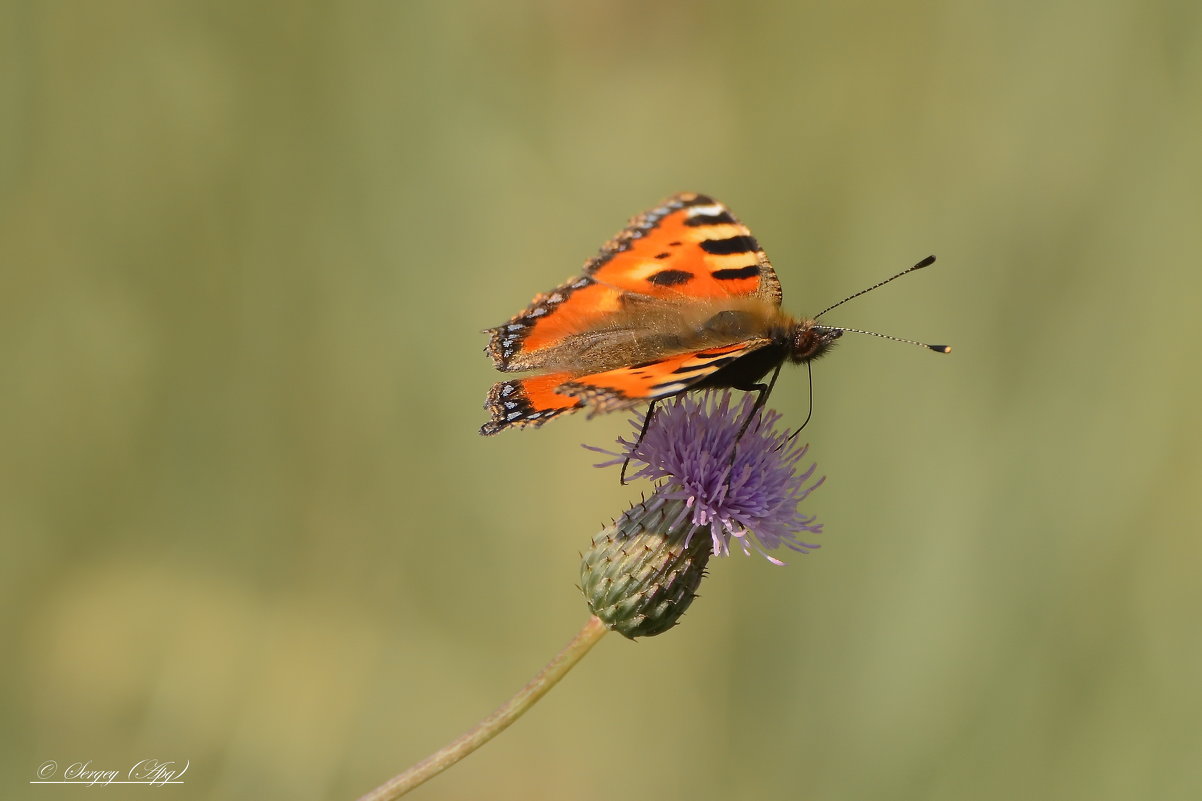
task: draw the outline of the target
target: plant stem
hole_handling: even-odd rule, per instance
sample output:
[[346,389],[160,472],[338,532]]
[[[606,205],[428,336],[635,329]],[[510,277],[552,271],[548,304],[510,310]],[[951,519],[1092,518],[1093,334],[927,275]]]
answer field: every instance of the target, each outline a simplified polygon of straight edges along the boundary
[[517,693],[474,727],[446,746],[361,797],[358,801],[390,801],[399,797],[456,763],[490,740],[510,725],[553,687],[589,650],[609,629],[595,616],[591,616],[584,627],[556,656]]

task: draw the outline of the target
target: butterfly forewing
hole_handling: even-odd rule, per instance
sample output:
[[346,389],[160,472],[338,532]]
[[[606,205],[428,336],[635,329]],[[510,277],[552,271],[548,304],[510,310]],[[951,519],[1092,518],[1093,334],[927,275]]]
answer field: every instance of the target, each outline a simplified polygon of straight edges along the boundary
[[489,330],[490,342],[486,350],[500,371],[538,370],[551,362],[545,353],[562,346],[573,334],[606,328],[611,318],[628,307],[634,297],[678,301],[753,295],[779,306],[781,297],[780,283],[769,261],[748,229],[723,205],[704,195],[686,193],[673,196],[658,206],[632,219],[627,227],[604,246],[596,257],[586,263],[584,274],[534,298],[529,307],[503,325]]

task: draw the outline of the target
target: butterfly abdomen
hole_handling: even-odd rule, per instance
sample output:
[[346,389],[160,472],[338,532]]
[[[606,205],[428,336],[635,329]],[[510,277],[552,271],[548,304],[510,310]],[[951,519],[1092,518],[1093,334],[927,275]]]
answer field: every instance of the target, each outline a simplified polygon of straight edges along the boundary
[[788,354],[788,349],[786,343],[774,343],[743,355],[727,364],[691,388],[699,389],[728,387],[746,391],[754,388],[765,375],[782,363]]

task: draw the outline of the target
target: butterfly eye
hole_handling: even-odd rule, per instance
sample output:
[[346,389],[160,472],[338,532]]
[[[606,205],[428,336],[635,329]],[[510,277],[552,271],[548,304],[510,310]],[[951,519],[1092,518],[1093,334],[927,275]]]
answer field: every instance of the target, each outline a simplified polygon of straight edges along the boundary
[[714,315],[704,322],[701,327],[703,331],[724,336],[745,336],[751,331],[751,326],[754,321],[754,315],[746,311],[734,310],[724,310]]

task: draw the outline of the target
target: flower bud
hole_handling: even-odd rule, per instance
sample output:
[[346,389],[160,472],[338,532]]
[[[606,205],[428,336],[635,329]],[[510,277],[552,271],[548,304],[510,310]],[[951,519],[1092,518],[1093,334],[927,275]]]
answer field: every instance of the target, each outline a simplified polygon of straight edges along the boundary
[[581,585],[592,612],[613,630],[629,638],[659,634],[673,627],[695,598],[713,549],[711,538],[703,531],[696,537],[697,528],[689,521],[683,500],[666,500],[657,494],[626,511],[618,521],[596,535],[588,552],[584,554],[581,570]]

